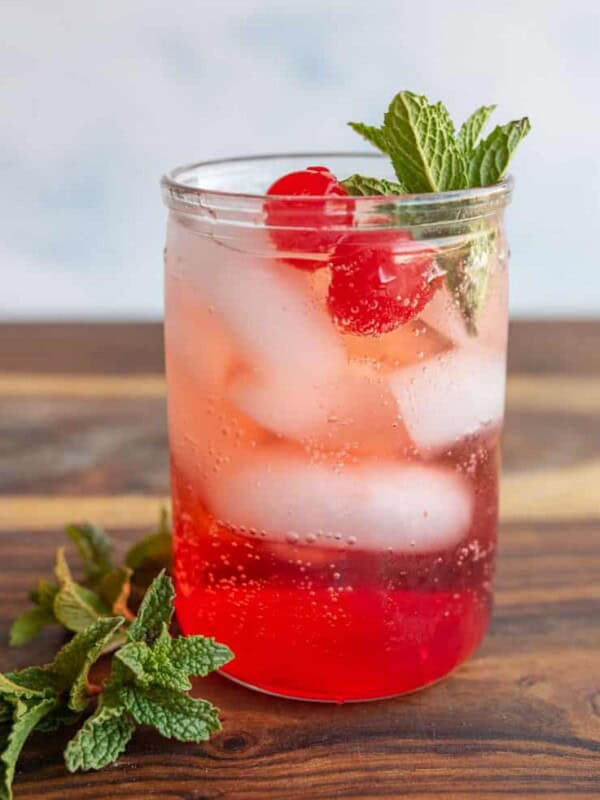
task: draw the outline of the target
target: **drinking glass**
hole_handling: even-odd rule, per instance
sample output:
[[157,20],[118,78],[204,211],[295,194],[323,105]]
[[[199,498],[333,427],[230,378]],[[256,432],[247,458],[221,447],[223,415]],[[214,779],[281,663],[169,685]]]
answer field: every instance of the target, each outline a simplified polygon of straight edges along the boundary
[[275,178],[313,163],[326,164],[337,176],[385,174],[385,159],[361,154],[305,154],[227,160],[177,168],[162,179],[162,191],[169,213],[165,255],[166,283],[165,336],[178,622],[185,633],[211,635],[230,646],[236,658],[221,671],[243,684],[277,695],[324,701],[366,700],[410,692],[440,679],[472,653],[485,633],[490,617],[496,541],[499,457],[504,400],[507,329],[507,253],[502,216],[511,194],[510,180],[487,188],[399,197],[272,197],[265,192]]

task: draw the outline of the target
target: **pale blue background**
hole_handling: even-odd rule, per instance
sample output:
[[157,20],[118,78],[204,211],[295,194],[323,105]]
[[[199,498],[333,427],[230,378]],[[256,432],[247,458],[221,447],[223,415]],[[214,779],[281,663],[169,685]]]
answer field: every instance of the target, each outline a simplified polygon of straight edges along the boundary
[[511,301],[514,314],[600,314],[600,268],[598,249],[600,210],[600,0],[237,0],[101,0],[0,0],[0,108],[0,200],[1,316],[81,317],[157,316],[161,309],[164,210],[159,199],[158,176],[167,166],[211,157],[283,150],[354,148],[358,139],[344,124],[352,118],[375,122],[396,89],[410,88],[444,100],[459,121],[481,103],[498,102],[497,121],[529,114],[534,128],[513,164],[518,186],[508,222],[513,254]]

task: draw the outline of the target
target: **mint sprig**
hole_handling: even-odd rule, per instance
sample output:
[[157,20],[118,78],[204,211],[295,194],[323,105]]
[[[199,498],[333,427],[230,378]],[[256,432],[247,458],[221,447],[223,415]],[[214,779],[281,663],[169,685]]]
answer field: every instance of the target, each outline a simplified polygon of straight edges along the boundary
[[355,174],[341,182],[349,194],[357,196],[398,195],[406,194],[405,188],[401,183],[384,179],[371,178]]
[[468,186],[473,187],[493,185],[499,181],[505,173],[516,149],[521,140],[529,133],[531,127],[528,118],[523,118],[495,128],[489,136],[474,147],[469,154],[467,162],[468,176]]
[[[168,633],[168,622],[172,615],[173,589],[171,579],[162,573],[155,580],[146,594],[135,623],[127,632],[128,642],[114,655],[111,672],[96,710],[66,747],[65,756],[67,768],[71,771],[101,768],[112,761],[123,751],[137,724],[150,725],[165,737],[197,742],[205,740],[220,727],[217,709],[208,701],[190,697],[187,693],[191,688],[189,676],[204,675],[228,662],[233,657],[230,650],[212,639],[199,636],[173,637]],[[205,670],[205,664],[189,658],[197,649],[198,643],[210,654],[210,670]],[[189,657],[175,661],[174,653],[186,653]]]
[[385,143],[398,179],[412,193],[444,191],[463,187],[466,182],[466,167],[465,160],[455,138],[454,126],[447,110],[442,103],[430,104],[426,97],[407,92],[400,92],[392,101],[385,115],[382,129]]
[[489,118],[496,108],[496,104],[488,106],[482,106],[470,115],[462,124],[457,135],[457,143],[468,161],[482,132]]
[[[479,139],[495,106],[484,106],[475,111],[462,125],[457,134],[450,114],[442,102],[432,103],[424,96],[408,91],[401,91],[392,100],[379,127],[359,122],[349,122],[350,127],[390,158],[399,183],[408,194],[449,191],[492,185],[502,178],[520,141],[529,131],[531,126],[527,117],[499,126],[484,140]],[[374,181],[378,180],[355,175],[341,182],[350,194],[364,195],[364,191],[354,191],[355,187],[362,187],[361,181]],[[382,181],[380,188],[384,191],[374,191],[373,195],[388,194]]]
[[85,631],[78,634],[59,651],[52,662],[42,667],[31,667],[0,676],[0,698],[5,719],[2,725],[3,731],[0,735],[2,750],[0,757],[0,800],[9,800],[12,796],[12,782],[17,761],[25,741],[34,729],[54,730],[62,724],[75,720],[89,701],[86,688],[90,668],[97,659],[105,643],[123,622],[123,618],[106,618],[93,624]]
[[[519,143],[528,133],[531,127],[527,117],[496,127],[486,138],[480,139],[495,106],[482,106],[469,116],[457,132],[446,106],[441,101],[432,105],[425,96],[402,90],[392,99],[380,127],[350,121],[351,128],[389,157],[397,178],[397,182],[354,174],[341,182],[351,196],[388,196],[449,191],[488,186],[498,183],[504,175]],[[465,230],[437,231],[436,236],[461,236],[462,240],[450,248],[441,250],[437,257],[438,266],[445,274],[445,280],[459,307],[468,333],[473,336],[477,335],[477,320],[485,300],[497,232],[493,220],[474,220]],[[406,210],[402,216],[409,226],[420,226],[419,208]],[[418,237],[425,234],[417,227],[414,235]],[[390,208],[391,217],[397,217],[397,209]]]
[[[40,667],[30,667],[0,676],[0,800],[11,800],[13,779],[17,761],[28,736],[35,730],[46,732],[77,723],[90,706],[95,707],[65,748],[65,764],[70,771],[99,769],[113,762],[125,749],[138,724],[152,726],[164,737],[196,742],[204,741],[220,728],[218,709],[207,700],[190,697],[190,676],[204,676],[227,663],[233,656],[228,647],[203,636],[172,636],[169,629],[173,614],[174,589],[171,579],[162,571],[150,585],[132,622],[121,616],[104,616],[92,622],[61,648],[50,663]],[[112,659],[108,676],[102,685],[94,685],[89,675],[98,660],[118,635],[121,639]],[[59,582],[72,582],[64,556],[59,553],[56,570]],[[106,560],[105,569],[113,569]]]
[[388,153],[388,146],[384,130],[375,126],[368,125],[364,123],[350,121],[348,124],[353,130],[384,153]]
[[37,588],[29,594],[34,607],[26,611],[15,620],[10,630],[10,644],[14,646],[24,645],[36,636],[48,625],[59,625],[74,633],[79,632],[98,619],[111,614],[123,616],[127,620],[133,620],[135,609],[151,582],[162,569],[169,569],[171,565],[171,539],[167,512],[162,508],[157,530],[140,540],[127,551],[124,565],[115,565],[114,550],[110,537],[99,527],[87,524],[71,524],[65,527],[65,533],[75,545],[81,560],[85,577],[81,583],[73,579],[63,548],[57,551],[55,570],[55,582],[40,578]]

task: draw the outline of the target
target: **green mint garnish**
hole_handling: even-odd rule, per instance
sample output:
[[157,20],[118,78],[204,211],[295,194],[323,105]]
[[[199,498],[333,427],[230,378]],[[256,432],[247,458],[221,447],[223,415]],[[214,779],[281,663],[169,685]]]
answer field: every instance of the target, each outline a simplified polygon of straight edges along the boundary
[[489,118],[496,108],[496,105],[482,106],[470,115],[460,127],[457,137],[457,143],[467,160],[468,160]]
[[0,755],[0,800],[12,800],[12,783],[17,762],[22,749],[27,739],[36,726],[55,706],[53,697],[41,698],[17,699],[16,697],[8,702],[14,705],[12,716],[12,724],[4,731],[0,731],[0,747],[2,751]]
[[467,162],[469,186],[475,187],[492,185],[500,180],[504,175],[517,146],[530,130],[531,126],[527,117],[495,128],[488,137],[475,146],[473,150],[469,152]]
[[[88,525],[68,526],[66,532],[75,544],[84,564],[85,585],[74,581],[62,547],[58,549],[55,568],[56,584],[41,579],[30,597],[36,606],[17,619],[11,630],[11,644],[23,644],[47,624],[59,624],[76,635],[59,650],[51,663],[0,675],[0,800],[10,800],[16,763],[27,738],[33,731],[48,732],[80,723],[84,714],[92,710],[65,748],[65,764],[70,771],[99,769],[113,762],[124,751],[138,724],[153,726],[162,736],[183,741],[203,742],[220,727],[217,709],[209,701],[190,697],[190,676],[204,676],[227,663],[234,656],[227,647],[206,636],[172,636],[169,630],[173,615],[174,586],[159,563],[171,563],[169,521],[163,510],[158,531],[133,546],[126,555],[126,565],[115,567],[110,539],[101,529]],[[90,672],[98,660],[113,652],[108,678],[99,687],[90,681]],[[132,591],[142,598],[136,616],[129,606]]]
[[16,763],[26,739],[34,729],[51,730],[74,721],[89,701],[86,691],[89,669],[99,656],[105,643],[123,622],[123,618],[106,618],[93,624],[86,630],[78,634],[59,651],[52,662],[42,667],[32,667],[0,676],[0,696],[5,719],[0,730],[0,744],[2,751],[0,758],[0,800],[10,800],[12,793],[11,789]]
[[357,133],[384,153],[388,153],[388,147],[383,129],[358,122],[349,122],[348,125]]
[[497,230],[483,221],[472,225],[473,229],[465,238],[464,242],[447,254],[440,253],[437,257],[438,266],[445,272],[445,280],[452,295],[457,301],[467,331],[472,337],[477,335],[477,319],[485,301],[490,275],[489,263],[490,255],[494,252]]
[[79,730],[69,742],[65,750],[65,763],[69,771],[100,769],[114,762],[125,749],[135,730],[135,722],[123,713],[118,695],[110,695],[105,690],[93,715],[87,719]]
[[65,533],[74,543],[81,558],[85,576],[82,584],[73,579],[62,547],[57,553],[55,572],[56,583],[41,579],[29,596],[35,607],[27,610],[13,622],[10,633],[10,643],[14,646],[24,645],[33,638],[47,625],[57,624],[75,633],[107,614],[120,615],[130,620],[134,617],[130,605],[138,605],[148,586],[162,569],[171,569],[171,540],[167,512],[162,509],[158,529],[132,546],[125,556],[125,564],[115,566],[111,539],[101,528],[87,524],[70,524],[65,529]]
[[371,178],[355,174],[341,182],[349,194],[357,196],[398,195],[406,194],[405,187],[400,183],[383,179]]
[[[529,131],[531,126],[527,117],[497,127],[484,139],[479,138],[496,106],[484,106],[475,111],[461,126],[457,133],[448,111],[442,102],[431,104],[425,96],[403,90],[393,98],[380,127],[350,121],[349,126],[390,158],[398,182],[353,174],[341,182],[351,196],[387,196],[439,192],[489,186],[498,183],[504,175],[519,143]],[[477,335],[477,318],[484,303],[489,280],[490,258],[493,253],[497,233],[492,222],[474,221],[464,233],[464,242],[438,255],[438,264],[445,273],[447,286],[455,297],[470,335]],[[405,224],[419,225],[418,209],[405,209]]]
[[398,179],[412,193],[442,191],[461,188],[466,183],[466,167],[464,158],[455,138],[454,126],[447,110],[440,102],[432,106],[425,97],[402,91],[393,100],[384,118],[383,133],[385,143]]
[[110,541],[103,530],[90,524],[70,524],[65,529],[65,533],[74,543],[82,559],[85,572],[86,580],[93,581],[101,578],[113,570],[112,553],[112,547]]
[[[377,127],[355,122],[348,123],[361,136],[390,157],[399,185],[409,194],[447,191],[492,185],[502,178],[519,142],[530,131],[530,123],[527,117],[496,128],[485,140],[478,140],[495,106],[484,106],[473,113],[463,124],[457,134],[448,110],[442,102],[431,104],[425,96],[402,90],[395,96],[389,106],[381,126]],[[342,182],[350,194],[364,195],[361,181],[373,182],[374,195],[389,194],[384,180],[378,188],[377,180],[355,175]]]

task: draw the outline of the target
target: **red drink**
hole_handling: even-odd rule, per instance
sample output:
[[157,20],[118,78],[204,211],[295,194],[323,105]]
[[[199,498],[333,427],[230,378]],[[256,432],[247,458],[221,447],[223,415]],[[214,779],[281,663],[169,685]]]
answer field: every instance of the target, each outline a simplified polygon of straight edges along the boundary
[[[485,210],[495,245],[486,252],[486,280],[474,330],[465,328],[464,301],[451,293],[441,277],[468,245],[463,205],[450,210],[444,229],[429,223],[430,208],[424,203],[420,238],[381,223],[381,209],[335,197],[327,211],[334,221],[320,228],[312,211],[310,251],[302,251],[302,236],[271,235],[273,216],[258,215],[263,199],[245,200],[258,214],[252,223],[235,218],[236,195],[204,196],[204,205],[214,204],[209,216],[189,198],[171,213],[166,249],[166,339],[178,619],[184,632],[211,635],[231,646],[236,658],[222,671],[253,687],[291,697],[339,701],[377,698],[415,690],[444,676],[471,653],[487,630],[491,608],[497,514],[498,451],[503,409],[506,332],[506,260],[496,207],[481,189],[482,197],[473,217]],[[285,227],[294,231],[294,207],[286,208]],[[193,171],[179,177],[180,185],[198,180]],[[404,294],[386,289],[397,280]],[[453,231],[454,212],[462,227]]]

